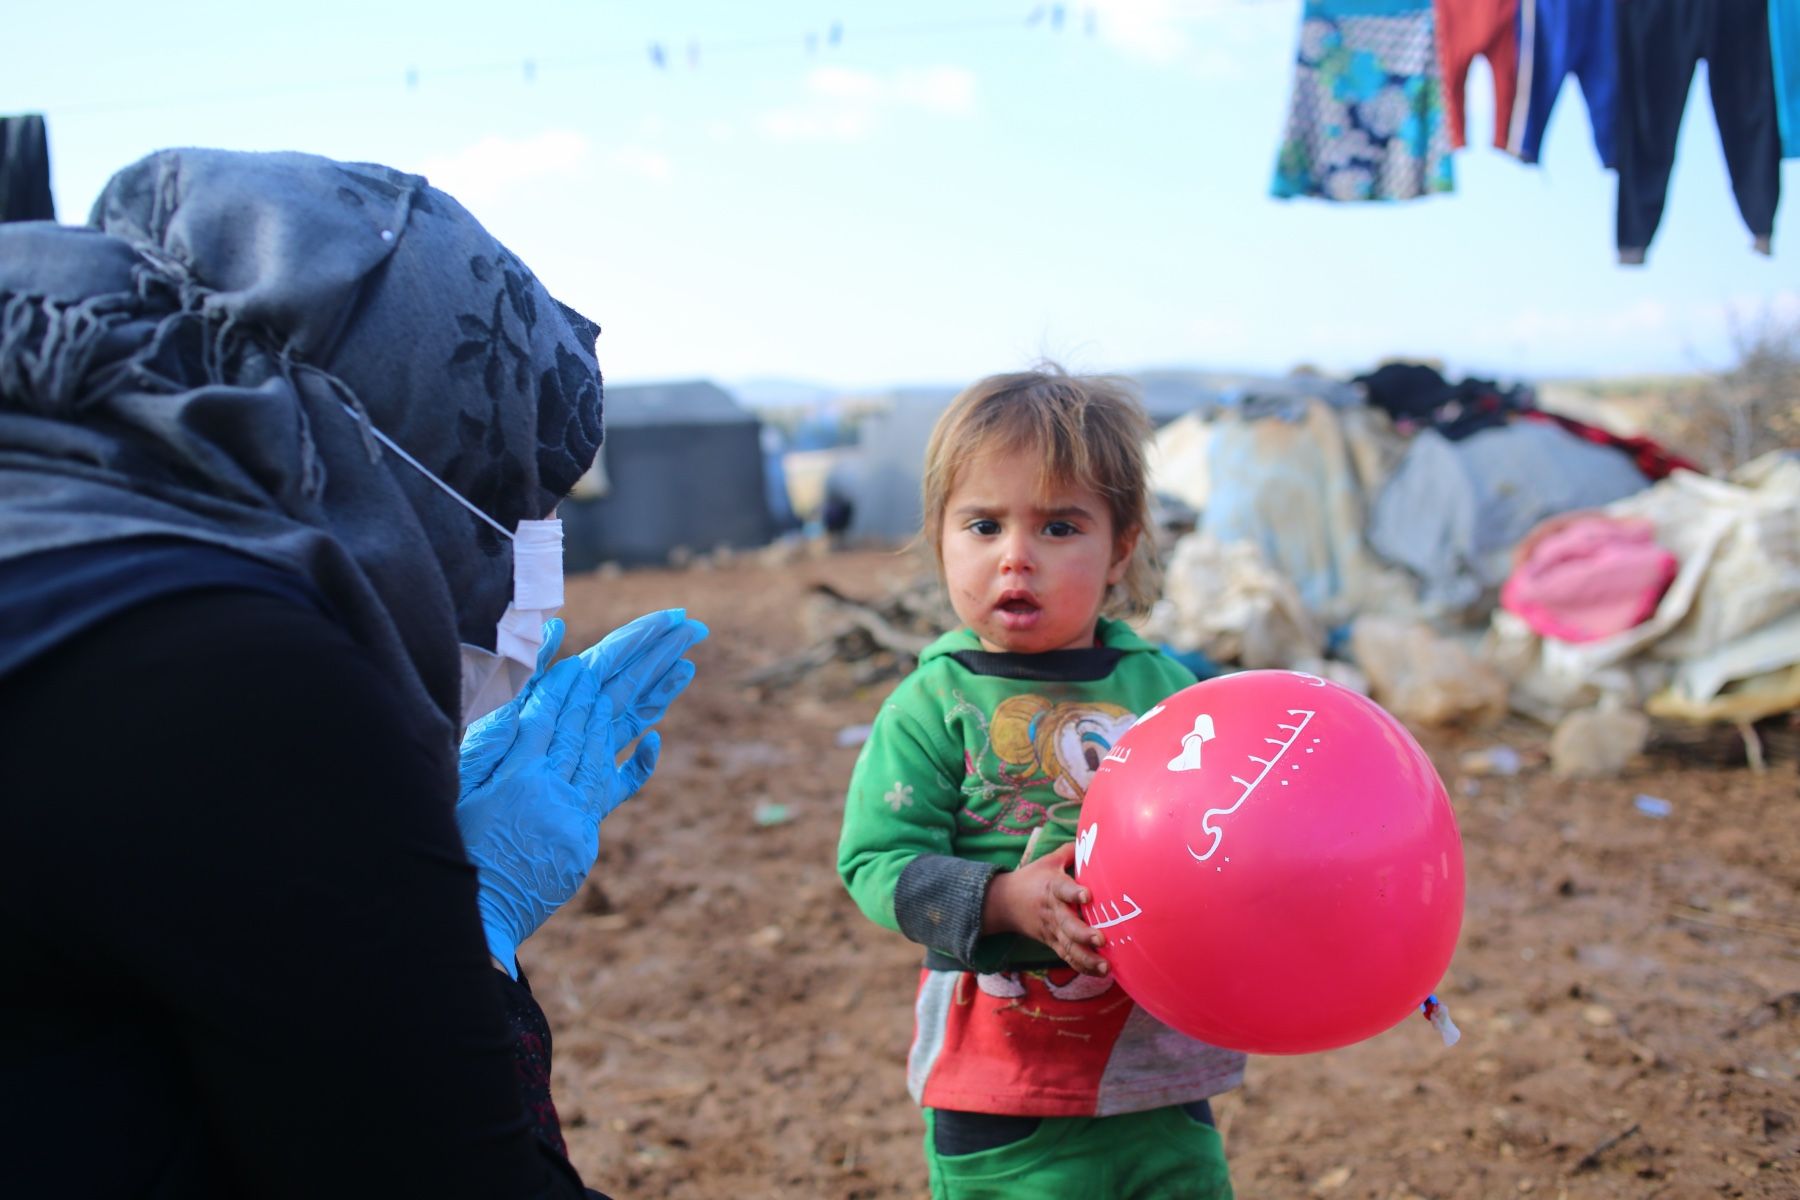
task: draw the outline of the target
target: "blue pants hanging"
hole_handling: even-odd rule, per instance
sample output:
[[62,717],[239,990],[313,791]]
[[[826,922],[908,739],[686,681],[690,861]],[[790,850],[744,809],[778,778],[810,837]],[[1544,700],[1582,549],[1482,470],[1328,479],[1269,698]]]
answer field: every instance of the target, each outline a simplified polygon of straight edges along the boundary
[[1536,163],[1553,105],[1568,74],[1575,74],[1588,109],[1596,150],[1604,167],[1615,166],[1614,127],[1617,90],[1617,57],[1612,0],[1520,0],[1520,58],[1517,87],[1520,100],[1516,101],[1507,148],[1526,163]]
[[1621,263],[1641,263],[1662,216],[1682,116],[1696,64],[1705,58],[1713,109],[1736,202],[1759,252],[1768,254],[1779,190],[1781,148],[1775,101],[1768,0],[1629,0],[1616,8],[1619,58],[1617,246]]

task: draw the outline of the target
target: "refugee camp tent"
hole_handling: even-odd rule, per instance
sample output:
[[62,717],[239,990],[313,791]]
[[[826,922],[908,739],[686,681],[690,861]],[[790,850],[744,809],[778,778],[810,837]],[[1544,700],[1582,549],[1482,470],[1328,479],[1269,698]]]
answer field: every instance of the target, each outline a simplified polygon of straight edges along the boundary
[[608,386],[604,398],[605,438],[598,461],[560,511],[565,527],[565,560],[569,570],[585,570],[606,562],[635,565],[666,562],[677,549],[699,552],[764,545],[776,532],[768,501],[760,420],[719,387],[707,380],[636,386]]
[[920,491],[923,461],[930,433],[937,419],[957,390],[951,387],[922,387],[896,390],[881,397],[882,405],[863,419],[859,428],[857,450],[836,466],[826,484],[827,494],[849,502],[845,535],[854,542],[902,543],[918,532],[922,511]]

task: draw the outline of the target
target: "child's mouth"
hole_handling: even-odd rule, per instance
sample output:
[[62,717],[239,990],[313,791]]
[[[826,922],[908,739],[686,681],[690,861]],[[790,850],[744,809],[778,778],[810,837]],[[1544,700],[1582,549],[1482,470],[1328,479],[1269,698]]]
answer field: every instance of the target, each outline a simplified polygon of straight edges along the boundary
[[1009,596],[1001,599],[995,607],[1004,625],[1009,629],[1015,630],[1028,627],[1035,622],[1041,610],[1039,604],[1033,599],[1023,596]]

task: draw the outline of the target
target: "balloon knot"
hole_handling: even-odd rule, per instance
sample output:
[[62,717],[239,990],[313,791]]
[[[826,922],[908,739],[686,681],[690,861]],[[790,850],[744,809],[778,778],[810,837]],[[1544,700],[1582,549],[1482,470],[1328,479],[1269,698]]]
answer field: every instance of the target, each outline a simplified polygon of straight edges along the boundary
[[1434,994],[1428,996],[1421,1006],[1421,1013],[1439,1033],[1446,1047],[1455,1045],[1460,1038],[1460,1031],[1451,1019],[1446,1007]]

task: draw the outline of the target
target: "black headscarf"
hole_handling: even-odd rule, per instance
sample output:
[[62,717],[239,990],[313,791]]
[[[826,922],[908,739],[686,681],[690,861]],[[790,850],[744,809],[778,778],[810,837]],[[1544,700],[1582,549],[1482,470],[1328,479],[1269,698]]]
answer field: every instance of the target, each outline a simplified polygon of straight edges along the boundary
[[95,205],[88,229],[33,222],[0,225],[0,559],[143,536],[187,538],[220,546],[301,573],[403,688],[457,727],[460,699],[458,641],[493,648],[494,626],[510,595],[511,544],[373,437],[372,425],[505,528],[547,515],[591,462],[601,440],[601,383],[593,346],[598,327],[553,300],[534,276],[457,203],[416,175],[305,155],[173,150],[152,155],[115,175]]

